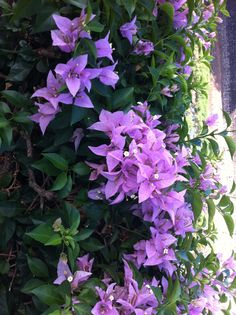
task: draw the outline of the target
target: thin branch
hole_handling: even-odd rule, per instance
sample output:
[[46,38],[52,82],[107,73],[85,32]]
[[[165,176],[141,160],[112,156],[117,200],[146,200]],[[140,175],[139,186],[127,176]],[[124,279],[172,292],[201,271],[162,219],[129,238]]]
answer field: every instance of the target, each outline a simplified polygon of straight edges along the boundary
[[[30,169],[28,169],[29,185],[41,198],[44,198],[48,200],[51,200],[55,198],[55,194],[53,192],[49,191],[46,190],[38,185],[35,178],[34,172]],[[25,139],[26,143],[27,152],[27,156],[28,158],[32,158],[33,156],[33,151],[32,147],[31,140],[28,134],[24,133],[21,133],[23,138]]]

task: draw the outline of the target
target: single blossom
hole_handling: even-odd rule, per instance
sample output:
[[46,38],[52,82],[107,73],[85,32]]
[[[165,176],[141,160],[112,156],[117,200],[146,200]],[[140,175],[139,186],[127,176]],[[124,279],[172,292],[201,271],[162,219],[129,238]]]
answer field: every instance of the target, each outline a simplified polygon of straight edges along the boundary
[[79,90],[83,94],[79,94],[84,100],[84,106],[80,107],[94,107],[90,104],[92,103],[88,104],[89,101],[87,96],[82,92],[86,88],[89,92],[91,88],[91,84],[90,80],[95,78],[99,75],[100,71],[99,69],[85,69],[86,65],[87,65],[88,55],[86,54],[75,58],[70,59],[66,64],[58,64],[55,69],[55,72],[63,78],[69,90],[73,97],[75,97]]
[[71,141],[74,142],[75,151],[77,151],[81,141],[84,136],[83,130],[82,128],[79,128],[75,129],[75,130],[71,138]]
[[35,115],[30,116],[30,119],[35,122],[38,122],[43,135],[45,132],[47,127],[51,121],[55,118],[56,114],[60,111],[59,107],[55,109],[55,107],[50,103],[48,102],[43,104],[35,103],[38,108],[38,113],[34,114]]
[[75,106],[86,108],[93,108],[94,106],[91,100],[87,94],[83,91],[80,92],[76,94],[78,95],[75,96],[74,103]]
[[[85,23],[87,19],[87,13],[86,15],[83,9],[80,16],[72,20],[68,19],[70,18],[60,16],[58,15],[53,15],[53,18],[59,30],[55,30],[51,31],[51,35],[53,42],[53,46],[58,46],[61,50],[65,52],[69,52],[73,51],[76,45],[78,38],[91,38],[90,34],[84,30]],[[90,21],[96,16],[92,14],[91,13],[89,20]]]
[[135,47],[134,52],[135,54],[139,55],[143,55],[147,56],[148,55],[152,52],[154,51],[154,46],[152,42],[151,41],[147,41],[139,40]]
[[110,32],[108,32],[108,33],[105,37],[105,38],[97,40],[95,43],[95,45],[97,52],[97,57],[100,58],[106,57],[112,61],[113,63],[114,61],[112,55],[113,50],[112,48],[112,44],[109,43],[109,38]]
[[205,121],[205,124],[209,127],[215,126],[215,125],[219,118],[218,114],[214,114],[210,115]]
[[45,99],[52,104],[55,109],[57,108],[59,103],[68,104],[72,104],[73,102],[71,95],[69,93],[65,93],[59,92],[63,85],[63,82],[57,78],[53,75],[52,71],[49,71],[49,73],[47,79],[47,86],[43,88],[36,90],[32,97],[41,97]]
[[127,38],[130,43],[131,45],[132,43],[133,34],[134,36],[137,32],[137,27],[135,23],[136,23],[136,15],[131,22],[127,23],[126,23],[120,27],[120,31],[122,36],[125,38]]
[[114,88],[119,79],[119,76],[114,71],[115,68],[117,64],[117,62],[113,64],[113,65],[101,68],[100,69],[101,71],[98,77],[101,82],[105,85],[112,86]]
[[59,260],[57,267],[57,278],[54,282],[54,284],[58,284],[59,285],[65,281],[67,281],[70,283],[72,290],[76,290],[78,287],[80,285],[86,281],[88,280],[88,279],[92,274],[91,272],[83,271],[84,270],[78,271],[76,271],[73,275],[67,263],[67,258],[65,257],[61,257]]
[[87,254],[81,257],[77,258],[77,266],[79,270],[85,271],[87,272],[91,272],[94,260],[94,259],[89,260],[89,254]]

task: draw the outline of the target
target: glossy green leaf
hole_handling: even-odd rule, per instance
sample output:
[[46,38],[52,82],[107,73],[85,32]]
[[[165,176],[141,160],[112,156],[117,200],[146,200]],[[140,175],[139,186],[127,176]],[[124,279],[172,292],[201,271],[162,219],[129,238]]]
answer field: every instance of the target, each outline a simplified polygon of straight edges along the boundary
[[65,170],[64,171],[68,169],[68,162],[62,157],[58,154],[56,153],[43,153],[43,156],[48,160],[57,168],[61,170]]
[[226,142],[229,149],[229,151],[231,155],[232,159],[233,158],[236,151],[236,144],[234,140],[231,136],[225,136],[224,138]]
[[29,257],[28,255],[27,259],[28,265],[30,270],[34,276],[41,278],[48,278],[49,276],[49,271],[47,266],[41,259],[37,258]]
[[52,227],[45,223],[38,226],[30,232],[26,233],[26,235],[30,236],[30,237],[39,242],[45,244],[48,242],[51,237],[53,237],[54,233]]
[[59,305],[63,304],[64,300],[59,292],[57,292],[56,287],[56,286],[55,286],[47,284],[40,286],[32,290],[32,294],[36,295],[39,299],[41,301],[45,304],[51,306],[49,305],[59,304]]
[[66,185],[67,179],[67,173],[65,172],[61,173],[56,177],[56,178],[51,189],[53,191],[57,191],[61,189]]
[[227,214],[224,214],[223,216],[227,226],[230,236],[232,237],[234,232],[234,221],[231,215]]

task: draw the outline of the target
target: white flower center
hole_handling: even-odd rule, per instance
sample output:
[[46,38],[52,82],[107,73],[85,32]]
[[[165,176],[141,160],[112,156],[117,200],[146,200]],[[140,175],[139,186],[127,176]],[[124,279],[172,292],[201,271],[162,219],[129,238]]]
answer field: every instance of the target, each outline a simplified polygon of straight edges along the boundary
[[127,157],[131,154],[127,151],[125,151],[124,154],[125,157]]
[[164,256],[165,255],[168,254],[168,249],[166,247],[163,251]]
[[110,301],[113,301],[114,300],[114,296],[112,295],[110,295],[109,298]]
[[69,283],[70,281],[70,284],[73,280],[73,277],[71,276],[70,275],[67,279]]
[[134,154],[137,154],[138,152],[137,148],[136,150],[135,148],[133,151]]
[[154,176],[155,179],[158,179],[159,178],[159,174],[157,173],[155,173]]

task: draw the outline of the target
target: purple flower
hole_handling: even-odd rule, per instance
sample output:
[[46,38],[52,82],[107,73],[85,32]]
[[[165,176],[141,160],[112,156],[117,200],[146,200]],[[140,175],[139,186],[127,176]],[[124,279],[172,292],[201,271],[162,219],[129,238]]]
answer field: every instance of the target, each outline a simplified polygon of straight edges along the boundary
[[154,51],[154,46],[152,42],[151,41],[147,41],[139,40],[135,47],[134,52],[135,54],[139,55],[143,55],[147,56],[148,55],[152,52]]
[[188,22],[187,16],[188,12],[188,9],[183,10],[185,11],[175,11],[174,20],[174,27],[177,29],[186,27]]
[[110,66],[104,67],[99,69],[101,70],[101,71],[98,77],[100,81],[104,84],[109,86],[109,85],[115,88],[115,86],[119,79],[119,77],[114,71],[115,68],[117,64],[117,61],[116,63]]
[[82,128],[79,128],[75,129],[75,130],[72,136],[71,141],[74,142],[75,151],[77,151],[81,141],[84,136],[83,130]]
[[188,79],[192,73],[192,67],[188,65],[185,65],[183,68],[183,73],[186,79]]
[[67,280],[67,281],[72,282],[73,280],[73,276],[67,263],[67,259],[63,257],[64,258],[60,258],[57,267],[57,279],[52,283],[60,285],[62,283]]
[[85,92],[81,92],[77,94],[74,101],[74,105],[79,107],[88,108],[93,108],[94,106],[89,97]]
[[114,291],[115,283],[108,285],[106,291],[105,291],[98,287],[96,287],[96,290],[99,296],[100,300],[101,301],[97,302],[91,312],[94,315],[119,315],[118,311],[116,309],[113,305],[114,297],[113,293]]
[[101,301],[99,302],[97,302],[91,311],[92,314],[95,315],[119,315],[118,311],[112,306],[112,302],[110,301],[105,301],[107,302]]
[[123,37],[128,39],[130,43],[131,44],[132,44],[132,40],[133,34],[134,36],[137,32],[137,27],[135,23],[136,23],[136,15],[131,22],[127,23],[126,23],[120,27],[120,30],[121,34]]
[[55,116],[60,110],[58,107],[56,110],[52,104],[48,102],[48,103],[43,104],[35,103],[39,108],[37,113],[31,116],[30,117],[31,120],[35,122],[39,123],[40,128],[43,134],[44,134],[46,129],[49,124],[55,117]]
[[95,42],[95,46],[97,50],[97,57],[100,58],[106,57],[112,61],[113,63],[114,61],[112,55],[112,50],[113,52],[112,46],[109,42],[109,36],[110,32],[109,31],[105,38],[98,40]]
[[[89,91],[91,87],[91,82],[89,81],[99,75],[100,71],[101,70],[95,69],[85,69],[87,62],[88,55],[81,55],[81,56],[74,58],[76,59],[71,59],[65,64],[58,64],[55,69],[55,72],[61,76],[64,79],[67,86],[69,90],[74,98],[79,90],[84,90],[85,87]],[[81,106],[84,107],[92,107],[91,102],[89,105],[88,102],[88,98],[83,93],[82,96],[85,100],[86,106]]]
[[81,284],[86,281],[87,281],[90,276],[91,276],[91,272],[81,271],[76,271],[74,275],[72,273],[67,263],[67,258],[63,256],[59,259],[59,261],[57,267],[57,278],[53,283],[59,285],[65,281],[68,281],[71,285],[72,290],[73,290],[77,289],[79,284]]
[[[68,19],[68,18],[56,15],[53,15],[53,18],[59,30],[55,30],[51,31],[51,35],[53,42],[53,46],[58,46],[62,51],[66,52],[70,52],[74,50],[77,41],[79,37],[82,38],[91,38],[91,36],[85,31],[84,30],[85,22],[87,18],[87,13],[86,15],[83,9],[81,12],[81,16],[72,20]],[[91,15],[89,21],[91,21],[95,16],[96,15]]]
[[205,124],[209,127],[215,126],[216,123],[219,118],[218,114],[213,114],[211,115],[205,120]]
[[73,102],[71,95],[68,93],[63,93],[59,92],[60,88],[64,85],[63,84],[59,79],[54,77],[52,71],[49,71],[49,73],[47,79],[47,87],[42,88],[37,90],[32,96],[33,97],[41,97],[45,99],[51,103],[54,106],[55,110],[58,106],[59,101],[60,102],[66,104],[72,104]]
[[175,218],[175,233],[176,235],[180,235],[183,237],[185,237],[186,233],[189,232],[193,232],[195,231],[193,227],[193,221],[194,217],[193,213],[188,204],[185,204],[185,205],[181,207],[178,209],[177,210]]
[[214,6],[213,4],[209,4],[211,5],[207,6],[205,10],[203,11],[203,15],[202,15],[204,20],[208,20],[212,17],[214,10]]
[[78,269],[83,271],[90,272],[91,272],[94,260],[94,259],[89,260],[89,254],[88,254],[86,255],[85,255],[81,257],[77,258],[77,265]]
[[172,96],[170,88],[171,87],[167,86],[163,88],[160,93],[168,97],[173,97],[173,94]]

